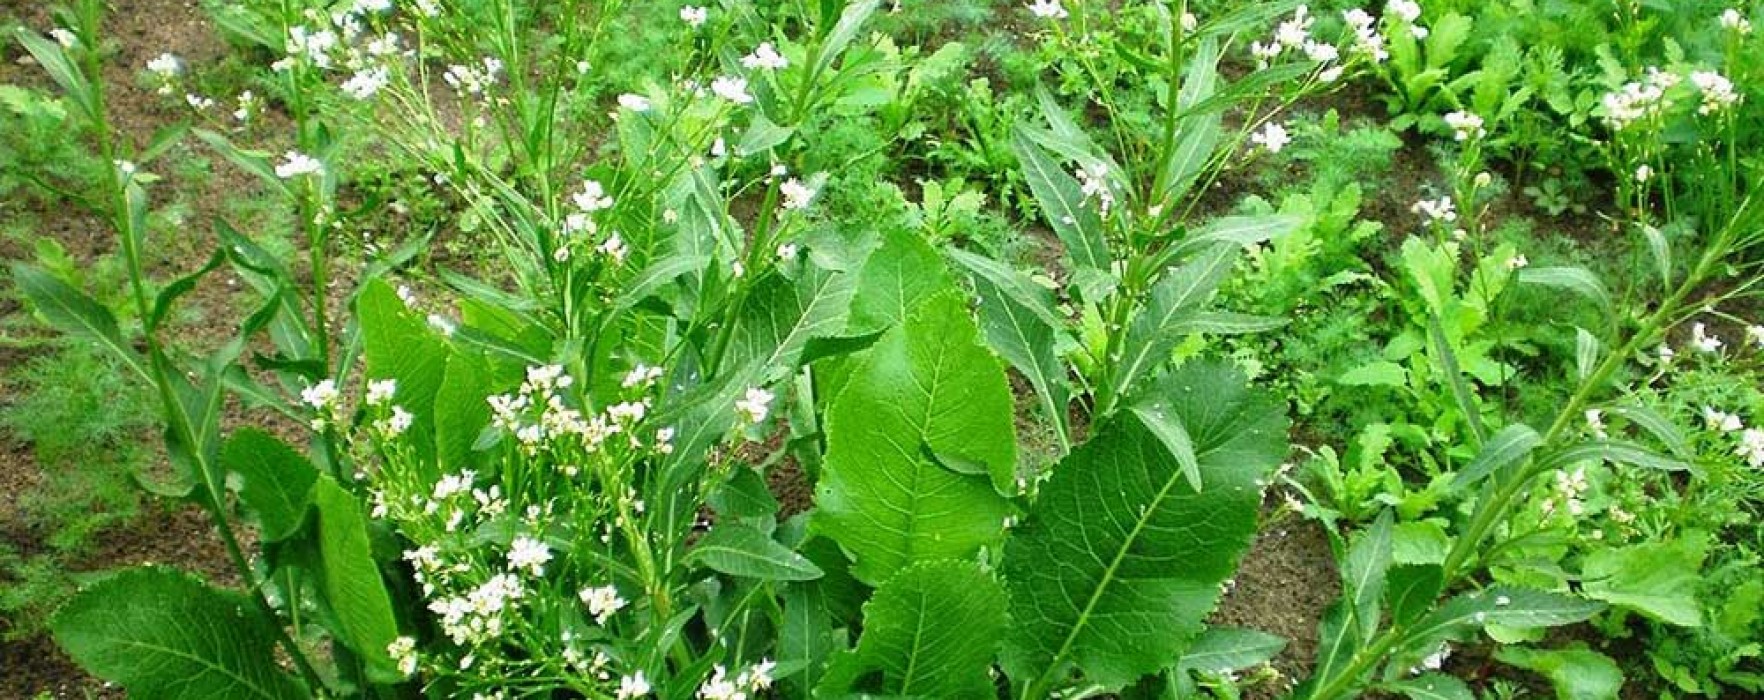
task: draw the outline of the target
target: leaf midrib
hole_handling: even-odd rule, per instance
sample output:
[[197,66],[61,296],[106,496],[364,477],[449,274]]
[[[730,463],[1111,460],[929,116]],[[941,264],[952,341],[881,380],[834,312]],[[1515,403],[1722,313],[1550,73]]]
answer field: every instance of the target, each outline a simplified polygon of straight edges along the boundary
[[1104,571],[1103,575],[1076,621],[1049,665],[1049,672],[1061,665],[1081,632],[1086,628],[1090,616],[1113,581],[1118,568],[1148,522],[1157,512],[1180,478],[1180,472],[1171,475],[1149,504],[1136,519],[1135,524]]

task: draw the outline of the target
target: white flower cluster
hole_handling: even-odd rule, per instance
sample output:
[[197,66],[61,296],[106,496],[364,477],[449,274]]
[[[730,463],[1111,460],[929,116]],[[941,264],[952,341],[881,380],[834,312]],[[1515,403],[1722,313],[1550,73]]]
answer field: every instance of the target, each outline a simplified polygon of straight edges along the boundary
[[[621,434],[627,434],[631,448],[644,447],[633,431],[648,415],[649,400],[629,401],[609,406],[604,413],[588,416],[566,404],[560,391],[571,386],[574,380],[558,365],[529,367],[526,380],[517,393],[491,396],[488,400],[493,412],[492,425],[513,435],[524,451],[531,455],[547,449],[578,447],[589,453],[597,453],[608,438]],[[666,445],[672,431],[658,432],[655,450],[664,453],[672,449]]]
[[493,57],[484,57],[478,65],[466,65],[458,64],[450,65],[443,75],[443,80],[461,97],[483,97],[489,89],[496,85],[504,67],[502,61]]
[[1739,415],[1704,406],[1703,416],[1706,427],[1710,430],[1725,434],[1739,433],[1739,438],[1732,453],[1754,468],[1764,468],[1764,428],[1746,426]]
[[579,598],[588,609],[589,614],[594,618],[596,624],[604,626],[611,617],[629,603],[619,595],[617,590],[613,585],[609,584],[604,586],[583,588],[578,594]]
[[1591,486],[1587,480],[1584,467],[1576,467],[1573,471],[1559,470],[1555,473],[1554,491],[1551,497],[1542,504],[1545,515],[1555,513],[1559,503],[1563,506],[1568,514],[1575,517],[1582,515],[1584,508],[1582,498]]
[[767,659],[744,670],[733,678],[728,677],[726,668],[719,664],[713,668],[712,676],[698,689],[696,696],[703,700],[747,700],[751,693],[756,694],[770,688],[773,682],[771,674],[777,664]]
[[[576,209],[567,215],[562,224],[562,231],[569,237],[557,247],[554,256],[558,262],[566,262],[574,256],[573,248],[578,245],[584,245],[601,229],[594,215],[615,205],[615,200],[598,180],[586,179],[579,192],[571,196]],[[624,262],[629,253],[629,247],[615,230],[593,247],[595,251],[611,259],[615,264]]]
[[618,690],[615,695],[615,700],[631,700],[649,695],[652,690],[642,671],[638,670],[632,675],[621,678]]
[[780,186],[779,192],[784,198],[781,204],[784,211],[800,211],[806,209],[817,194],[816,190],[812,188],[795,178],[790,178]]
[[1059,0],[1033,0],[1027,7],[1031,14],[1040,19],[1049,20],[1065,19],[1070,15]]
[[1448,196],[1443,196],[1435,200],[1422,199],[1411,206],[1411,212],[1419,214],[1430,224],[1450,224],[1457,221],[1458,215],[1452,198]]
[[526,588],[518,576],[511,573],[496,574],[466,594],[442,598],[430,602],[428,609],[437,616],[443,631],[456,645],[476,645],[500,637],[503,627],[503,612],[526,595]]
[[[1318,78],[1323,82],[1335,82],[1348,67],[1342,63],[1343,49],[1334,42],[1317,40],[1311,33],[1316,20],[1306,4],[1295,7],[1293,14],[1276,26],[1271,36],[1265,41],[1253,41],[1248,48],[1260,67],[1265,68],[1287,53],[1302,54],[1304,58],[1319,65]],[[1343,12],[1344,23],[1354,36],[1347,50],[1352,55],[1377,63],[1388,59],[1384,38],[1377,29],[1374,17],[1362,9],[1354,8]]]
[[1444,121],[1453,131],[1455,140],[1461,142],[1479,138],[1486,134],[1483,119],[1474,113],[1467,111],[1455,111],[1444,115]]
[[1270,122],[1260,131],[1250,136],[1250,140],[1265,149],[1270,153],[1279,153],[1292,139],[1283,124]]
[[313,411],[316,416],[309,421],[309,427],[315,431],[322,431],[334,424],[341,409],[341,394],[333,380],[326,379],[301,391],[301,402]]
[[155,92],[162,95],[170,95],[175,91],[175,87],[178,77],[183,73],[183,64],[178,57],[170,53],[163,53],[146,63],[146,70],[153,75],[158,85]]
[[1751,35],[1753,28],[1748,18],[1737,9],[1730,8],[1723,11],[1719,17],[1719,25],[1724,29],[1735,33],[1741,36]]
[[681,20],[690,26],[696,28],[702,26],[706,21],[708,17],[708,11],[706,8],[697,6],[683,6],[678,13]]
[[378,414],[373,423],[374,430],[385,439],[392,439],[401,435],[409,429],[414,421],[414,415],[401,406],[393,403],[397,388],[396,380],[392,379],[370,381],[365,397],[365,403]]
[[324,172],[324,167],[322,162],[305,154],[295,151],[288,151],[284,156],[284,161],[275,167],[275,174],[282,179],[290,179],[303,176],[321,176]]
[[1355,35],[1353,50],[1377,64],[1389,59],[1384,38],[1376,28],[1377,20],[1363,9],[1355,8],[1343,11],[1343,18],[1345,23]]
[[758,45],[753,53],[743,57],[740,61],[744,67],[750,70],[772,70],[783,69],[789,65],[788,60],[778,53],[770,42],[763,42]]
[[1610,128],[1620,131],[1642,120],[1655,117],[1665,112],[1670,105],[1667,92],[1679,83],[1681,79],[1675,74],[1649,66],[1643,79],[1627,83],[1617,90],[1603,96],[1601,102],[1604,112],[1603,118]]
[[762,388],[749,388],[745,393],[744,398],[737,401],[735,407],[739,419],[746,424],[758,424],[763,422],[769,414],[771,402],[776,398],[773,393]]
[[1700,91],[1702,99],[1698,109],[1699,114],[1707,116],[1723,111],[1737,104],[1740,100],[1740,95],[1736,92],[1733,84],[1729,79],[1717,72],[1711,71],[1695,71],[1690,74],[1690,80]]
[[1084,201],[1096,200],[1098,210],[1102,217],[1107,218],[1115,203],[1115,194],[1108,180],[1108,170],[1105,164],[1098,163],[1087,167],[1081,166],[1073,173],[1079,182]]

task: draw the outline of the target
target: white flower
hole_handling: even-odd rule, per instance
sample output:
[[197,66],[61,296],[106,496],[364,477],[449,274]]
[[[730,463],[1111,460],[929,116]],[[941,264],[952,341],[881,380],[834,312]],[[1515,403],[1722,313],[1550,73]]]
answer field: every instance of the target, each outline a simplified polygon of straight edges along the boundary
[[1696,71],[1691,73],[1690,80],[1698,88],[1702,95],[1702,102],[1698,110],[1699,114],[1708,115],[1721,111],[1737,103],[1740,98],[1731,81],[1719,73],[1712,71]]
[[323,173],[325,166],[318,160],[296,151],[288,151],[284,157],[284,162],[276,166],[275,171],[276,175],[284,180],[305,175],[318,175]]
[[1070,15],[1059,0],[1034,0],[1026,7],[1034,16],[1041,19],[1065,19]]
[[792,261],[797,258],[799,251],[798,246],[794,244],[782,244],[777,247],[776,254],[781,261]]
[[1339,51],[1334,44],[1311,41],[1306,41],[1303,48],[1305,53],[1311,60],[1321,63],[1333,61],[1339,58]]
[[755,387],[747,390],[743,399],[737,401],[735,407],[740,418],[749,424],[758,424],[765,420],[769,413],[770,405],[775,397],[773,393],[762,388]]
[[370,380],[366,391],[365,400],[369,405],[378,406],[387,404],[393,399],[396,392],[397,384],[396,379]]
[[1274,36],[1275,41],[1284,47],[1298,47],[1305,44],[1309,39],[1309,30],[1314,20],[1308,13],[1308,6],[1301,4],[1296,7],[1292,18],[1280,24],[1276,29]]
[[1724,343],[1718,336],[1708,334],[1705,325],[1701,321],[1692,325],[1692,345],[1698,351],[1706,353],[1717,353]]
[[393,406],[388,417],[375,423],[376,427],[386,438],[394,438],[402,434],[410,428],[414,421],[414,415],[407,411],[401,406]]
[[186,103],[193,109],[199,112],[205,111],[213,106],[214,102],[212,99],[192,93],[187,93],[185,97]]
[[1081,182],[1081,193],[1085,201],[1096,198],[1100,214],[1106,218],[1109,214],[1115,202],[1115,194],[1109,184],[1107,177],[1108,173],[1107,166],[1101,163],[1086,167],[1082,166],[1075,171],[1075,177]]
[[1263,147],[1270,153],[1278,153],[1292,140],[1282,124],[1276,123],[1268,123],[1263,130],[1251,136],[1252,142]]
[[391,81],[388,69],[383,66],[377,66],[356,73],[341,86],[345,93],[358,100],[368,100]]
[[651,687],[645,678],[643,673],[640,669],[632,675],[621,678],[619,687],[615,696],[616,700],[630,700],[646,696],[652,691]]
[[1634,180],[1638,183],[1644,183],[1652,177],[1653,173],[1653,169],[1648,164],[1644,164],[1637,167],[1634,173]]
[[742,65],[749,69],[772,70],[781,69],[788,66],[788,61],[778,53],[770,42],[762,42],[757,46],[752,54],[745,56],[741,59]]
[[610,617],[626,606],[627,602],[619,596],[615,586],[609,585],[593,588],[584,588],[578,593],[579,597],[586,606],[598,625],[605,625]]
[[1748,464],[1755,468],[1764,467],[1764,429],[1754,428],[1748,428],[1742,433],[1739,445],[1735,448],[1735,454],[1745,459]]
[[1750,325],[1745,328],[1745,332],[1747,336],[1753,343],[1761,348],[1764,348],[1764,325]]
[[622,384],[624,388],[631,388],[636,386],[649,384],[660,378],[663,373],[662,368],[648,366],[639,362],[626,376]]
[[713,80],[711,87],[713,93],[721,98],[737,104],[747,104],[752,102],[754,98],[747,92],[747,80],[743,78],[734,76],[720,76]]
[[1518,270],[1526,267],[1530,264],[1528,258],[1522,254],[1517,254],[1507,262],[1507,266],[1509,270]]
[[629,249],[618,233],[614,232],[595,249],[599,252],[611,258],[616,263],[622,263],[629,254]]
[[301,401],[316,411],[323,411],[335,405],[340,396],[334,380],[327,379],[301,390]]
[[238,108],[231,114],[235,119],[242,123],[248,122],[256,111],[257,103],[257,99],[253,92],[249,90],[244,90],[237,96]]
[[1743,423],[1738,415],[1705,406],[1702,412],[1706,427],[1711,430],[1715,430],[1725,433],[1735,432],[1744,428]]
[[764,659],[739,675],[736,680],[737,684],[756,692],[768,689],[772,686],[773,682],[771,675],[776,666],[775,662],[769,659]]
[[48,32],[62,47],[71,49],[78,45],[78,37],[72,32],[64,28],[57,27]]
[[689,6],[683,6],[679,12],[679,16],[682,21],[693,27],[698,27],[705,23],[708,17],[708,11],[705,7]]
[[182,63],[176,56],[170,53],[163,53],[146,63],[147,70],[165,80],[169,80],[182,72]]
[[740,686],[727,677],[726,668],[720,664],[713,667],[713,675],[697,690],[697,697],[703,700],[747,700],[747,695]]
[[354,6],[354,10],[359,13],[376,13],[389,11],[393,9],[393,4],[392,0],[356,0]]
[[1594,408],[1585,410],[1584,416],[1589,429],[1594,436],[1600,439],[1607,439],[1606,427],[1602,419],[1602,410]]
[[1422,15],[1422,9],[1418,3],[1413,0],[1392,0],[1386,4],[1386,10],[1393,14],[1406,23],[1413,23]]
[[1484,121],[1479,115],[1466,111],[1456,111],[1445,115],[1444,119],[1448,126],[1454,130],[1454,139],[1458,141],[1464,141],[1483,136],[1486,132],[1484,128]]
[[585,180],[581,191],[573,195],[573,201],[581,212],[592,213],[612,207],[615,203],[612,197],[606,193],[602,184],[595,180]]
[[405,676],[411,676],[417,671],[418,661],[416,650],[416,640],[409,636],[399,636],[387,646],[387,653],[395,662],[400,672]]
[[793,211],[806,209],[816,195],[816,191],[793,177],[780,185],[780,193],[785,197],[781,206],[787,211]]
[[671,454],[674,449],[672,442],[675,432],[675,428],[668,427],[657,430],[655,438],[655,448],[658,453],[663,454]]
[[1751,34],[1752,26],[1748,19],[1737,9],[1729,8],[1722,12],[1719,18],[1719,23],[1721,27],[1743,36]]
[[623,108],[635,112],[647,112],[651,107],[650,101],[642,95],[631,93],[626,93],[618,96],[618,104]]
[[1194,32],[1198,27],[1198,20],[1197,16],[1190,12],[1183,12],[1180,18],[1180,26],[1184,32]]
[[507,555],[507,564],[510,569],[524,569],[535,576],[543,575],[544,565],[554,557],[546,544],[537,539],[524,535],[515,538]]
[[1410,208],[1412,212],[1420,214],[1430,223],[1449,223],[1457,221],[1457,213],[1451,197],[1447,196],[1434,200],[1420,200]]
[[1265,67],[1272,59],[1276,58],[1282,53],[1284,49],[1283,45],[1277,42],[1272,42],[1265,44],[1259,41],[1251,42],[1250,48],[1251,54],[1258,60],[1258,64]]

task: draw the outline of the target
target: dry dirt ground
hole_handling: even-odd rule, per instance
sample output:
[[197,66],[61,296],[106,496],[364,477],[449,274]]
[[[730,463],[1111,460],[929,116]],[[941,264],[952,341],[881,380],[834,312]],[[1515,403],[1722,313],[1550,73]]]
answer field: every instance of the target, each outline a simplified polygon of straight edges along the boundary
[[[1324,535],[1314,523],[1290,522],[1261,533],[1214,619],[1215,623],[1254,627],[1292,640],[1274,664],[1287,678],[1302,677],[1313,651],[1316,621],[1339,587]],[[112,118],[139,146],[162,126],[176,121],[184,115],[152,92],[136,87],[136,72],[151,58],[169,50],[193,66],[220,59],[227,50],[195,3],[182,0],[126,0],[110,15],[106,33],[116,45],[104,78],[111,87]],[[103,534],[94,552],[80,561],[77,570],[92,571],[151,562],[194,570],[219,583],[237,582],[216,535],[200,510],[181,507],[149,507],[137,524]],[[122,693],[81,672],[45,636],[0,644],[0,700],[30,698],[44,692],[54,697],[120,697]],[[0,429],[0,537],[23,552],[41,551],[43,535],[21,519],[16,497],[41,483],[43,466],[34,459],[31,446]],[[98,218],[76,211],[35,212],[44,230],[80,260],[89,260],[112,252],[114,236]],[[204,221],[221,212],[226,197],[255,190],[249,177],[222,165],[200,191],[190,192],[193,221]],[[200,315],[218,327],[179,329],[179,340],[201,341],[228,332],[227,321],[234,317],[229,291],[207,283],[191,299],[211,312]],[[0,83],[48,87],[37,68],[11,42],[0,42]],[[0,0],[0,20],[13,19],[41,31],[51,27],[48,11],[33,0]],[[781,499],[800,509],[811,492],[798,473],[773,478]],[[0,258],[26,259],[32,253],[20,242],[0,240]],[[8,366],[28,360],[32,352],[0,349],[0,363]],[[15,400],[14,387],[0,386],[0,404]],[[178,272],[176,263],[164,262],[156,274],[169,276]],[[17,312],[16,304],[0,299],[0,315]],[[1253,694],[1271,697],[1275,688],[1262,688]],[[144,433],[139,439],[153,444],[158,436]]]

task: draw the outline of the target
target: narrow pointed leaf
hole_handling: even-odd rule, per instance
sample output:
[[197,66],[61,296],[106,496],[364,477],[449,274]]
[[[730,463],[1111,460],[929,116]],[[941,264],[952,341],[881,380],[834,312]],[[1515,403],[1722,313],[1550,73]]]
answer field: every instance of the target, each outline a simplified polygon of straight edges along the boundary
[[1228,246],[1216,245],[1199,253],[1185,264],[1166,272],[1152,288],[1150,298],[1129,328],[1124,345],[1125,351],[1119,366],[1116,391],[1129,395],[1140,378],[1151,375],[1169,359],[1170,353],[1184,336],[1184,325],[1191,315],[1211,300],[1236,258],[1236,249]]
[[113,314],[106,308],[88,296],[45,271],[22,263],[15,263],[11,266],[14,285],[28,298],[35,309],[62,332],[81,335],[99,343],[143,379],[147,377],[142,357],[123,338]]
[[1533,429],[1521,423],[1516,423],[1503,428],[1488,439],[1478,454],[1458,475],[1454,481],[1453,489],[1467,489],[1486,477],[1521,461],[1542,444],[1542,437]]
[[1028,133],[1019,129],[1013,138],[1013,148],[1021,163],[1025,177],[1048,224],[1064,244],[1066,253],[1076,267],[1108,270],[1111,263],[1104,236],[1102,219],[1095,207],[1086,202],[1078,182],[1043,151]]
[[771,581],[806,581],[820,578],[824,573],[809,560],[779,543],[753,527],[735,523],[719,523],[696,544],[687,555],[687,562],[701,564],[715,571],[733,576]]

